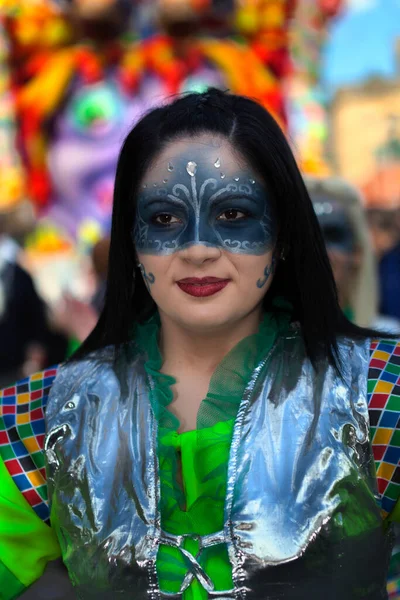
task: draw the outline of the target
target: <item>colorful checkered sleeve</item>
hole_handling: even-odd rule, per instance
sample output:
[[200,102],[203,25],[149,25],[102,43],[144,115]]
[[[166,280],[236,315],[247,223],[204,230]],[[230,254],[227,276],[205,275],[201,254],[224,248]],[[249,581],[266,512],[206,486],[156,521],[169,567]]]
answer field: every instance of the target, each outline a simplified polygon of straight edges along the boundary
[[378,488],[380,496],[382,512],[384,516],[392,512],[397,501],[400,497],[400,363],[400,342],[393,340],[381,340],[371,343],[371,355],[368,378],[368,402],[370,422],[370,436],[376,467]]
[[8,471],[17,487],[39,517],[45,522],[49,522],[49,513],[43,448],[45,429],[44,413],[50,389],[57,373],[57,368],[51,368],[20,381],[14,386],[0,392],[0,454]]

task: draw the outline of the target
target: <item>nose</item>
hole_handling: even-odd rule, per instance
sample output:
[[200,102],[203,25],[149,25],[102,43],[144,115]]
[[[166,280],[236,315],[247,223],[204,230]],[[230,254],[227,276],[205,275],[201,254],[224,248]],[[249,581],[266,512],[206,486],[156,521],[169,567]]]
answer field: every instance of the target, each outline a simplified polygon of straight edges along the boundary
[[220,248],[213,246],[209,246],[202,244],[193,244],[184,249],[180,250],[180,255],[183,260],[192,264],[196,266],[200,266],[204,263],[211,261],[212,262],[218,260],[222,253]]

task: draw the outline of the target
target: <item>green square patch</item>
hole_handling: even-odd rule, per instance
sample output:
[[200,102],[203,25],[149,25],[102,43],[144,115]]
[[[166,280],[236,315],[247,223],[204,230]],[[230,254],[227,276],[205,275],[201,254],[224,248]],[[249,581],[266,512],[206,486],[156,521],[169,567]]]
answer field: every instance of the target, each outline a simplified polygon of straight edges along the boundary
[[32,454],[31,457],[34,463],[38,469],[39,469],[43,468],[45,464],[44,453],[41,451],[40,451]]
[[370,380],[369,378],[367,385],[367,392],[369,393],[373,393],[374,390],[377,382],[379,380]]
[[3,459],[3,461],[15,458],[15,454],[11,446],[12,445],[3,445],[5,446],[0,446],[0,454]]
[[395,500],[397,501],[400,496],[400,485],[394,483],[390,483],[385,492],[385,496],[389,497],[390,499]]
[[400,366],[395,364],[387,363],[386,368],[385,366],[385,371],[395,375],[399,375],[400,373]]
[[376,431],[376,427],[370,427],[370,441],[372,442]]
[[36,488],[36,490],[39,494],[41,496],[42,500],[47,501],[48,498],[47,493],[47,485],[43,485]]
[[396,411],[394,412],[400,411],[400,396],[396,396],[392,394],[391,394],[388,401],[386,406],[386,410]]
[[31,425],[29,423],[25,424],[19,425],[17,427],[19,435],[21,439],[21,440],[26,438],[31,437],[34,435]]
[[30,384],[30,389],[31,391],[35,391],[39,390],[43,388],[43,384],[42,380],[37,380],[39,381],[31,381]]
[[400,447],[400,430],[395,430],[390,442],[390,445],[393,446]]
[[41,408],[42,406],[42,399],[37,399],[39,400],[32,401],[30,404],[30,410],[32,411],[38,408]]

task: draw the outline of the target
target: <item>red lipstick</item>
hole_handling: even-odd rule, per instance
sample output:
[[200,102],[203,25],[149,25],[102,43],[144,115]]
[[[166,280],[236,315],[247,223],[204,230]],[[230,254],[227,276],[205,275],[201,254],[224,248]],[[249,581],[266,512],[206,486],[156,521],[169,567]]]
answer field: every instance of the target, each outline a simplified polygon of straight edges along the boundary
[[186,278],[178,281],[177,284],[181,290],[190,295],[197,297],[203,297],[210,296],[220,291],[228,284],[230,280],[213,277],[205,277],[203,278]]

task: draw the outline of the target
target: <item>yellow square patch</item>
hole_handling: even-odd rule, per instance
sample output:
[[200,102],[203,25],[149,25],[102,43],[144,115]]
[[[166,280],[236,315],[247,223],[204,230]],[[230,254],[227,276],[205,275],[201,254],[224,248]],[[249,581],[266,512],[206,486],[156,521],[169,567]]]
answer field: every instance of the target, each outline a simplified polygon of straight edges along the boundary
[[18,425],[25,424],[30,422],[30,416],[29,411],[28,413],[18,414],[17,413],[16,420],[16,421]]
[[371,358],[378,359],[382,360],[386,362],[387,362],[390,357],[390,354],[387,352],[381,350],[377,350],[373,353],[373,357]]
[[17,403],[20,404],[26,403],[29,402],[30,398],[30,394],[28,393],[22,393],[17,395]]
[[44,479],[39,470],[38,470],[30,472],[26,474],[30,481],[33,487],[38,487],[44,484],[45,483]]
[[32,454],[36,452],[41,450],[37,441],[34,437],[30,437],[23,440],[23,442],[30,454]]
[[43,376],[43,372],[40,372],[33,374],[30,378],[31,381],[35,381],[42,380]]
[[384,381],[378,381],[378,382],[375,387],[374,392],[377,393],[391,393],[393,389],[394,385],[393,383]]
[[381,464],[377,472],[377,476],[382,478],[388,481],[390,481],[393,473],[397,465],[393,465],[388,463],[381,463]]
[[393,431],[392,429],[380,428],[379,427],[376,431],[373,441],[374,446],[375,445],[388,445],[390,441]]

